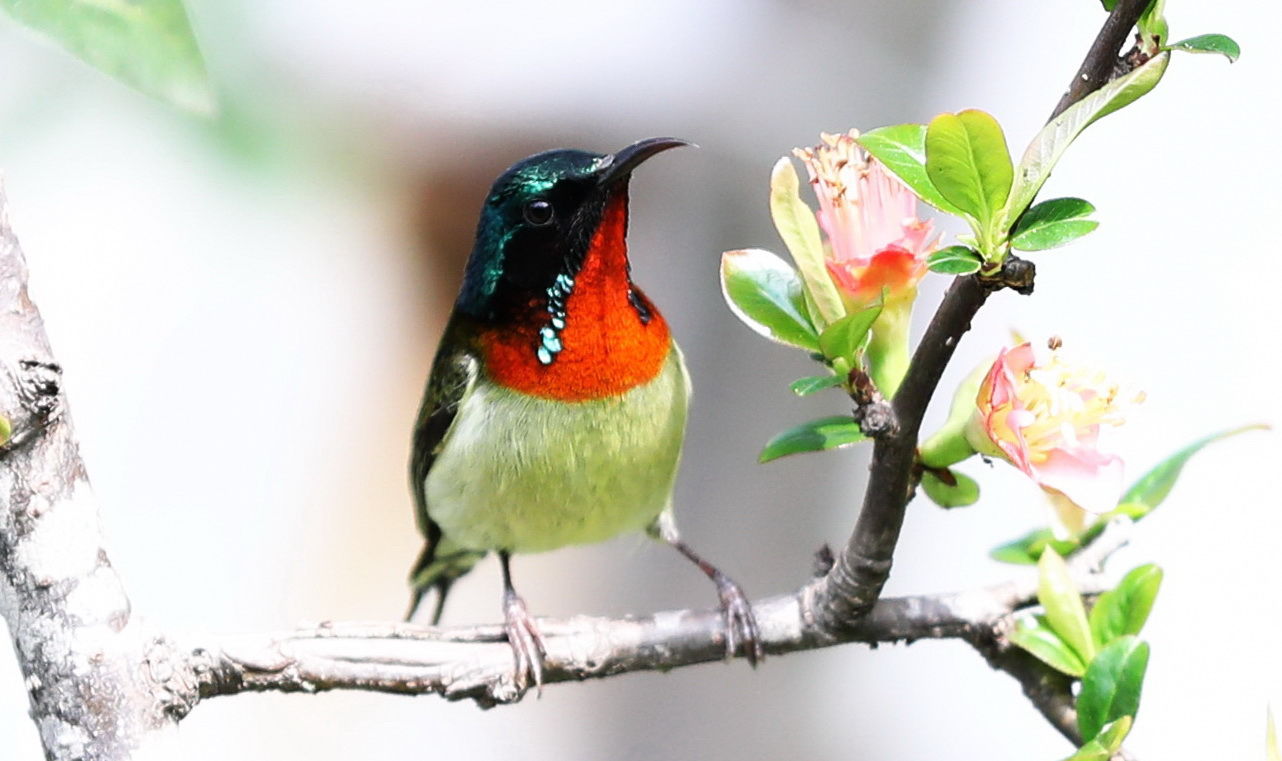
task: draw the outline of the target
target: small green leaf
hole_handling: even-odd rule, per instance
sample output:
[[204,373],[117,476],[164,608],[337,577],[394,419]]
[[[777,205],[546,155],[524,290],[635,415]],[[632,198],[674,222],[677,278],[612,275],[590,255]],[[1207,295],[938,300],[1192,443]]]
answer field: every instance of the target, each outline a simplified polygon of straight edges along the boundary
[[722,256],[720,275],[723,295],[728,305],[738,318],[759,334],[776,341],[814,352],[819,348],[818,337],[806,314],[802,293],[802,284],[794,269],[775,254],[759,249],[727,251]]
[[856,353],[862,346],[868,335],[870,328],[882,311],[881,305],[876,305],[839,319],[821,333],[818,340],[820,349],[824,356],[831,360],[841,359],[852,360]]
[[1080,546],[1080,541],[1076,539],[1057,540],[1049,529],[1039,529],[1029,533],[1022,537],[993,549],[990,553],[991,558],[1000,562],[1024,565],[1036,565],[1046,547],[1052,548],[1062,557],[1076,551]]
[[1164,47],[1165,50],[1177,50],[1195,53],[1216,53],[1224,55],[1231,63],[1236,61],[1240,56],[1240,46],[1231,38],[1222,34],[1205,34],[1172,43]]
[[1102,728],[1096,738],[1087,742],[1075,753],[1064,761],[1109,761],[1120,749],[1133,724],[1133,717],[1123,716]]
[[928,497],[940,507],[949,508],[969,506],[978,501],[980,494],[979,486],[975,480],[964,474],[945,468],[941,469],[954,483],[947,483],[942,473],[938,473],[934,470],[923,470],[921,485]]
[[1084,219],[1095,211],[1095,206],[1080,198],[1057,198],[1038,203],[1024,213],[1011,233],[1011,245],[1015,248],[1029,251],[1044,250],[1065,244],[1092,231],[1098,226],[1098,222]]
[[772,219],[800,272],[805,290],[815,307],[810,313],[817,327],[821,329],[836,321],[846,313],[839,293],[828,275],[819,227],[814,212],[800,199],[798,175],[791,161],[784,156],[775,165],[771,174],[770,207]]
[[216,110],[215,97],[182,0],[98,0],[92,3],[81,0],[0,0],[0,6],[18,21],[53,38],[75,56],[108,74],[146,93],[197,114],[210,115]]
[[1078,653],[1083,661],[1089,663],[1095,655],[1095,649],[1084,605],[1066,566],[1059,554],[1049,548],[1042,552],[1038,562],[1039,570],[1038,599],[1045,610],[1047,619],[1055,632]]
[[1139,707],[1143,683],[1149,657],[1149,645],[1130,634],[1116,640],[1102,650],[1090,663],[1083,678],[1077,702],[1078,726],[1084,740],[1089,741],[1099,735],[1105,724],[1126,716],[1135,717]]
[[4,416],[0,415],[0,445],[7,443],[12,433],[11,425],[8,419]]
[[982,258],[978,252],[966,246],[958,245],[953,245],[932,252],[927,258],[927,265],[931,271],[942,274],[961,275],[967,275],[978,271],[983,262]]
[[1046,125],[1028,146],[1015,172],[1015,182],[1002,216],[1008,220],[1017,218],[1034,198],[1067,148],[1087,126],[1101,118],[1133,102],[1154,88],[1163,75],[1169,62],[1169,53],[1162,52],[1127,74],[1112,80],[1076,103]]
[[1147,620],[1160,587],[1163,576],[1162,570],[1154,564],[1147,564],[1134,569],[1126,575],[1116,588],[1100,595],[1089,613],[1089,620],[1093,637],[1097,647],[1103,648],[1122,635],[1138,635]]
[[843,380],[841,376],[831,374],[819,376],[810,376],[796,380],[790,385],[790,389],[798,396],[804,397],[824,389],[840,386]]
[[1158,506],[1168,495],[1175,484],[1184,466],[1191,457],[1210,444],[1241,433],[1253,430],[1268,430],[1268,426],[1259,424],[1245,426],[1213,434],[1198,440],[1172,455],[1142,476],[1120,499],[1121,504],[1132,503],[1146,506],[1149,511]]
[[865,437],[857,423],[849,416],[833,416],[810,421],[784,431],[772,438],[763,449],[759,456],[759,462],[764,463],[785,456],[800,453],[822,451],[848,446],[863,441]]
[[953,214],[961,214],[960,210],[944,198],[930,180],[925,167],[925,151],[926,124],[902,124],[879,128],[864,133],[856,140],[867,152],[879,161],[925,202],[943,211]]
[[1080,677],[1086,672],[1086,664],[1078,653],[1053,630],[1044,615],[1021,617],[1009,637],[1011,642],[1058,671],[1076,677]]
[[934,118],[928,126],[925,138],[927,175],[943,197],[959,209],[979,221],[981,227],[986,229],[994,214],[1006,203],[1013,179],[1013,169],[1004,134],[995,119],[983,111],[971,109],[954,114],[942,114]]

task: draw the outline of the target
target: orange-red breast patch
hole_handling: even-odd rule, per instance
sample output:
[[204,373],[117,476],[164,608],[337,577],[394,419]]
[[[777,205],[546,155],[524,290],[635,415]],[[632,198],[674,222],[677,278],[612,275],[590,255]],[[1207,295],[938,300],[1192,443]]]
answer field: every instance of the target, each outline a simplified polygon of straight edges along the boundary
[[[531,395],[567,401],[581,401],[617,395],[653,379],[662,368],[672,346],[668,325],[652,304],[629,280],[626,244],[627,197],[620,192],[607,206],[565,304],[565,325],[558,335],[561,349],[548,364],[541,361],[537,353],[541,339],[540,332],[548,325],[549,314],[540,302],[531,303],[530,319],[511,325],[483,329],[479,337],[488,375],[497,383]],[[649,320],[642,319],[642,312],[648,312]],[[641,308],[631,302],[634,296]]]

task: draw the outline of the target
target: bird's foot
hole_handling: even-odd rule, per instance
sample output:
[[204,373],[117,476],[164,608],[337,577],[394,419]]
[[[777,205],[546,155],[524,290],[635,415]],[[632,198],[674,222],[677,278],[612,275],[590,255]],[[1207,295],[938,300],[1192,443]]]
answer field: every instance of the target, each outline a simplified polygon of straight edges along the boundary
[[718,592],[726,634],[726,658],[731,658],[740,651],[754,668],[765,656],[757,622],[750,602],[738,584],[719,571],[711,575]]
[[543,678],[543,659],[546,653],[542,637],[533,618],[529,613],[522,598],[510,590],[504,596],[505,633],[513,652],[515,664],[514,683],[518,691],[524,693],[532,684],[540,697]]

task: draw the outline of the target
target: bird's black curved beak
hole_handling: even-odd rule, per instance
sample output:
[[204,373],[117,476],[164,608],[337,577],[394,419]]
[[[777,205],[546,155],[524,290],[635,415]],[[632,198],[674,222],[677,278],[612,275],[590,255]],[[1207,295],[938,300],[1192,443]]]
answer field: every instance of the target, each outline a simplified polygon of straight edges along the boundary
[[657,137],[636,142],[605,158],[599,168],[598,184],[603,187],[628,177],[635,168],[649,158],[663,151],[673,148],[685,146],[694,146],[694,144],[677,138],[667,137]]

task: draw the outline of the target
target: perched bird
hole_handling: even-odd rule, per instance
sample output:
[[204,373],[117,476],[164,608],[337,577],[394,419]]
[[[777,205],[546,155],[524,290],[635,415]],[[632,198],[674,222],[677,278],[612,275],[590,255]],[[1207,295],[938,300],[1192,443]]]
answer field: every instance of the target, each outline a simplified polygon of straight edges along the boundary
[[672,518],[672,494],[685,431],[690,385],[683,358],[662,315],[631,279],[626,241],[629,179],[636,166],[657,153],[689,143],[674,138],[654,138],[635,143],[609,156],[571,149],[539,153],[514,164],[497,179],[484,203],[462,287],[436,354],[414,433],[410,467],[418,522],[427,544],[413,569],[411,618],[427,591],[436,590],[435,624],[451,585],[490,551],[497,551],[503,567],[505,632],[514,652],[516,685],[542,684],[543,643],[535,623],[512,585],[509,556],[604,540],[627,531],[643,530],[679,550],[715,582],[723,611],[728,656],[741,649],[753,664],[763,655],[752,609],[739,586],[680,541]]

